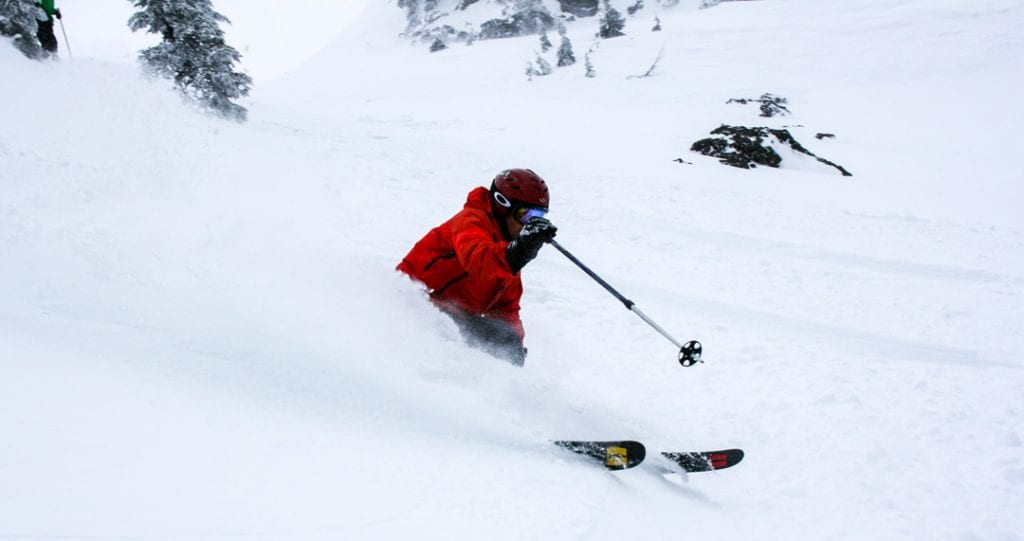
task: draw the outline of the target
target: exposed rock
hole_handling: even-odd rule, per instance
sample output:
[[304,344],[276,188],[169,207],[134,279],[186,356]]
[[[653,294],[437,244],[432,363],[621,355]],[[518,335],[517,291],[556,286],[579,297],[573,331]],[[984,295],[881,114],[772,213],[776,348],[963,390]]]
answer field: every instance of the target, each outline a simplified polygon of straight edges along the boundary
[[756,103],[760,103],[761,117],[770,117],[788,115],[790,112],[787,106],[788,100],[783,97],[773,95],[769,93],[764,93],[758,99],[742,98],[734,98],[727,101],[727,103],[737,103],[741,104]]
[[591,17],[597,14],[599,7],[599,0],[558,0],[562,12],[568,13],[576,17]]
[[748,169],[761,165],[777,168],[783,160],[771,145],[773,139],[781,144],[787,145],[795,151],[805,154],[824,164],[835,168],[844,176],[853,176],[844,167],[817,156],[801,145],[788,130],[763,127],[748,127],[723,125],[711,132],[714,137],[699,140],[691,146],[691,150],[709,156],[718,158],[721,163],[740,168]]
[[504,19],[492,19],[481,24],[479,35],[480,39],[495,39],[542,33],[552,29],[556,26],[555,20],[547,10],[542,8],[530,8],[516,13]]

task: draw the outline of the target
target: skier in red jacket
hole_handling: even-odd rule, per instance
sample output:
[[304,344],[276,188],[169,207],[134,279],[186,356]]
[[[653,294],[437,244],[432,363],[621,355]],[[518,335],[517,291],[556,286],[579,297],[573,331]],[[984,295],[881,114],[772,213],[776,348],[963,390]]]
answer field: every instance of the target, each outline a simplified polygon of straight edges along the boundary
[[525,362],[526,348],[522,346],[525,332],[519,316],[520,300],[523,291],[520,270],[536,256],[542,245],[555,236],[557,228],[544,217],[548,210],[549,194],[545,181],[530,169],[509,169],[495,176],[490,188],[478,187],[470,191],[463,209],[447,221],[428,232],[402,260],[396,268],[425,285],[433,303],[455,320],[468,344],[520,366]]

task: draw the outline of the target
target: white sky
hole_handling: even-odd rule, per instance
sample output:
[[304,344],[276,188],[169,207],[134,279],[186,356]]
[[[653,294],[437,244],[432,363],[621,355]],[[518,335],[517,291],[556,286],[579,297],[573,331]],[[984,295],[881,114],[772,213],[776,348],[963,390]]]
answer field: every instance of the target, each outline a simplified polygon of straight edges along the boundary
[[[225,27],[228,43],[243,54],[243,68],[259,82],[282,75],[303,62],[328,43],[366,8],[369,0],[349,0],[301,5],[307,12],[306,18],[292,4],[275,0],[214,0],[214,7],[233,22]],[[155,42],[157,37],[140,32],[133,34],[127,27],[127,20],[135,10],[128,0],[56,0],[64,16],[63,23],[73,57],[120,61],[134,61],[138,50]],[[58,33],[63,57],[68,48],[63,36]]]

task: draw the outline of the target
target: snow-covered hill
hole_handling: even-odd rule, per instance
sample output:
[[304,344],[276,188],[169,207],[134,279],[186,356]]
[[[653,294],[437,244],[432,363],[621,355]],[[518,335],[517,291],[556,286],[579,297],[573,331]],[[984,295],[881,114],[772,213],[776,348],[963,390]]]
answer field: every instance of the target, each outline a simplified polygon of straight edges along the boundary
[[[1024,238],[1015,130],[1023,119],[1024,7],[1014,0],[821,1],[767,0],[662,12],[662,30],[595,42],[592,19],[567,26],[581,61],[529,82],[523,72],[539,51],[536,37],[483,41],[431,53],[398,37],[408,21],[393,3],[375,3],[308,62],[274,68],[290,75],[256,84],[247,125],[227,123],[197,114],[161,83],[141,79],[137,66],[81,54],[58,63],[34,64],[0,42],[0,537],[8,539],[299,539],[396,538],[589,539],[1021,539],[1024,475],[1021,338]],[[704,342],[706,364],[682,369],[672,346],[555,251],[546,249],[524,272],[523,314],[530,356],[521,370],[462,346],[455,328],[392,268],[421,234],[459,209],[467,192],[510,165],[531,167],[550,181],[559,240],[676,337]],[[748,458],[726,472],[667,480],[651,467],[610,474],[557,450],[550,438],[641,438],[653,451],[742,447]],[[809,149],[850,169],[851,179],[788,154],[781,169],[736,170],[688,150],[721,123],[789,128]],[[764,119],[754,106],[725,103],[767,92],[787,97],[792,116]],[[109,38],[77,28],[82,51]],[[586,78],[582,55],[590,50],[596,77]],[[273,34],[250,50],[269,50]]]

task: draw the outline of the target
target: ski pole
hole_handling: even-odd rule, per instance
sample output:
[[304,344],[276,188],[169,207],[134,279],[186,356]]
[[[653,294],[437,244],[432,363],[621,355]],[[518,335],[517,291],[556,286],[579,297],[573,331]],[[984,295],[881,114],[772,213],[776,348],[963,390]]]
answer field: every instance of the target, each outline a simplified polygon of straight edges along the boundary
[[554,240],[552,239],[547,242],[553,246],[620,301],[626,308],[634,313],[676,346],[680,348],[678,356],[678,360],[682,366],[688,367],[701,361],[702,345],[698,341],[692,340],[682,344],[668,333],[636,307],[634,302],[625,297],[595,273],[571,253]]
[[65,42],[65,45],[67,49],[69,59],[73,60],[73,56],[71,52],[70,44],[68,40],[66,32],[61,17],[58,21],[60,25]]

